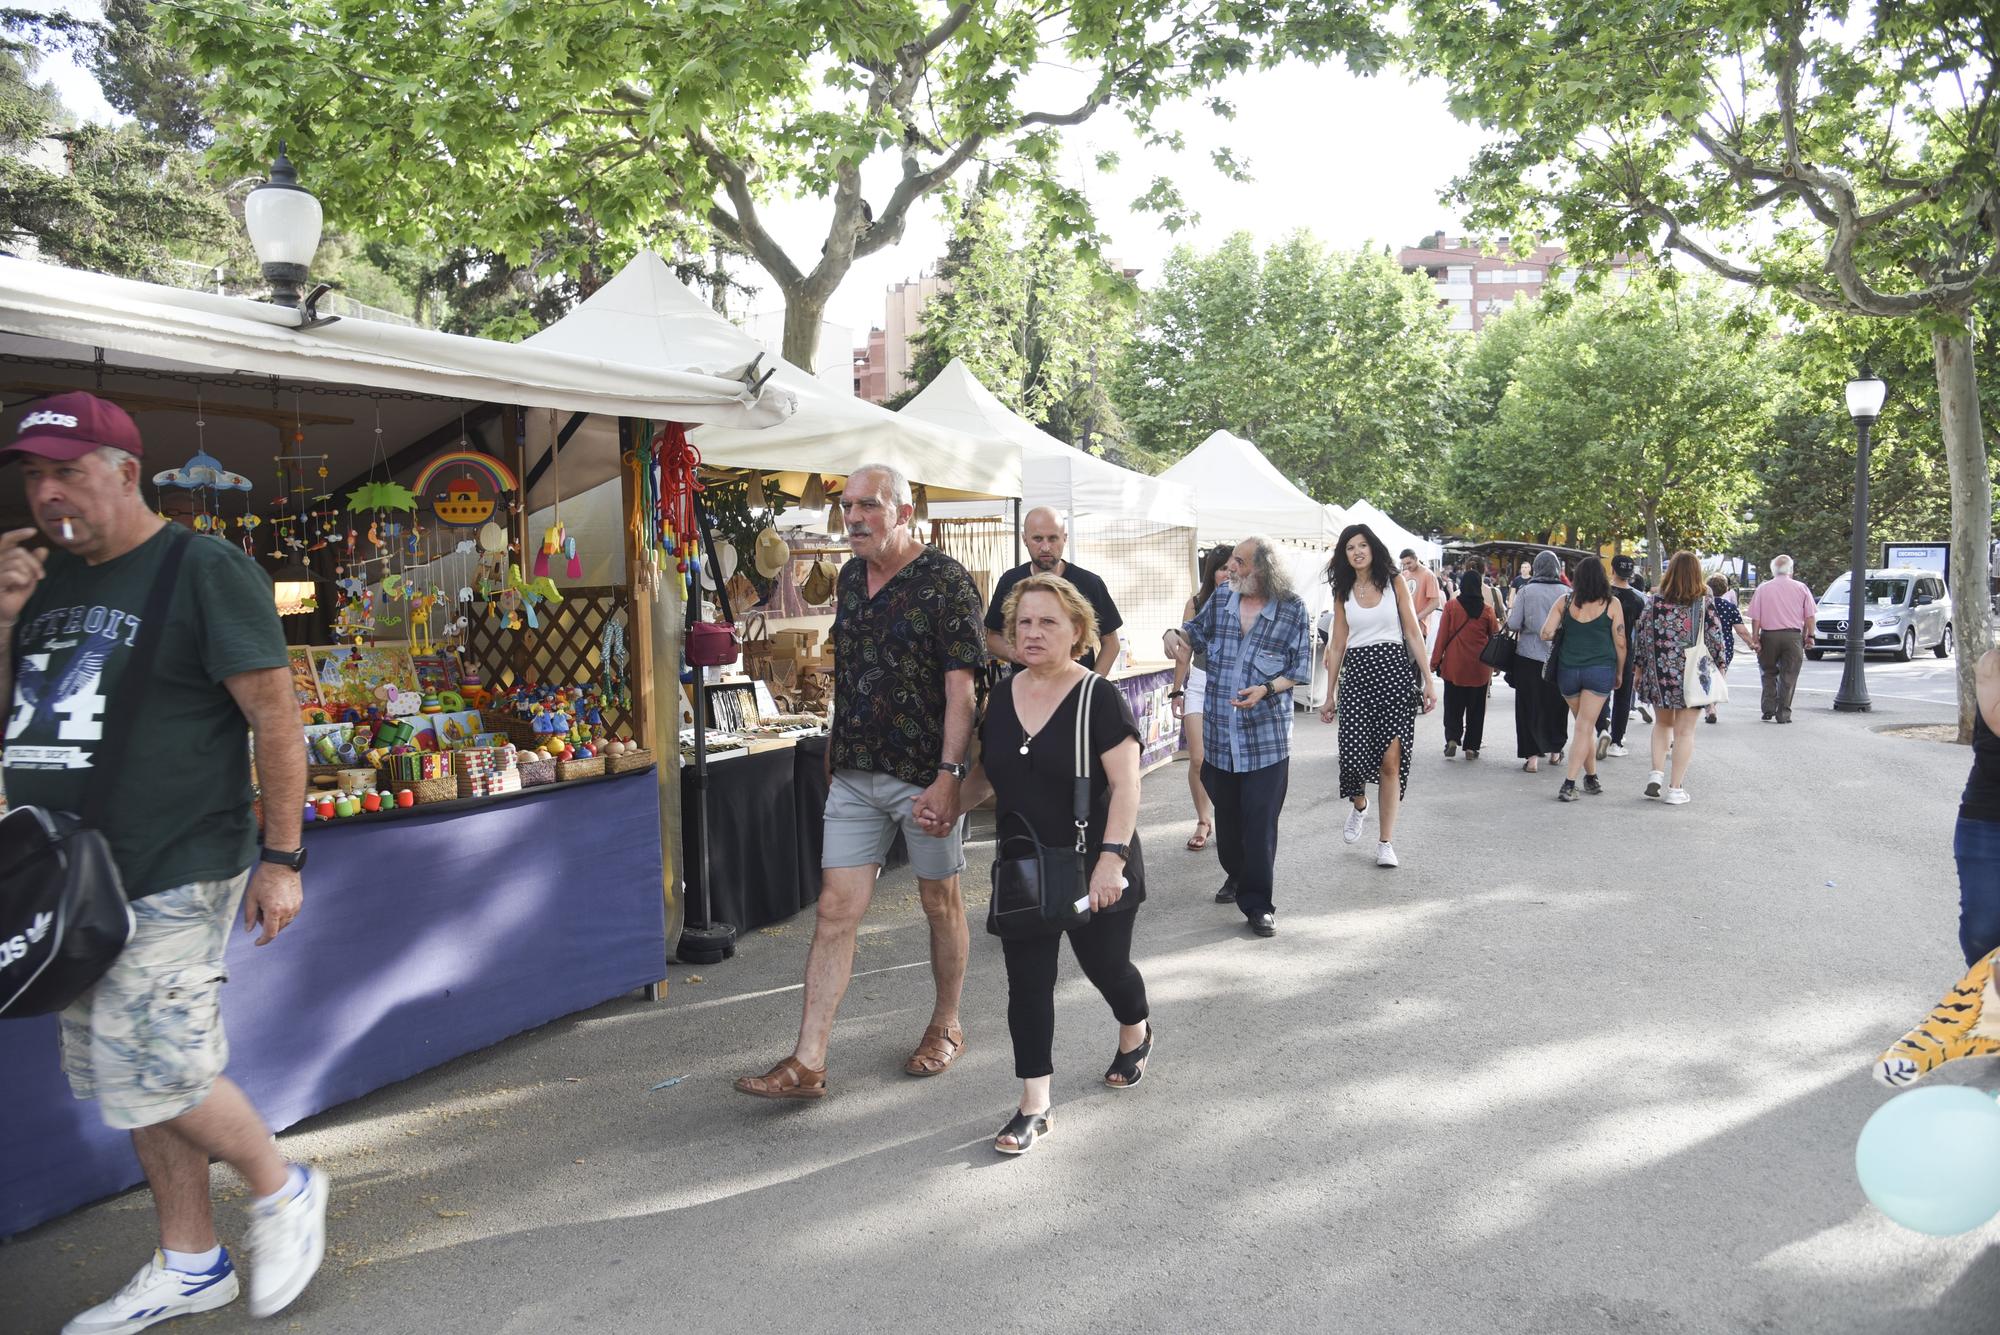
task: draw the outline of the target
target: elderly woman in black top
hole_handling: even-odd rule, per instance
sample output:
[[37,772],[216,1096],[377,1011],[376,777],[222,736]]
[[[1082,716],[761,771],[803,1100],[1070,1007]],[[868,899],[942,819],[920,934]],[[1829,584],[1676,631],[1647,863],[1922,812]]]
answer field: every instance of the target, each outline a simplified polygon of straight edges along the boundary
[[995,689],[981,730],[981,760],[968,777],[961,798],[968,809],[993,793],[1003,835],[1024,820],[1044,847],[1067,850],[1075,843],[1073,787],[1077,714],[1084,691],[1094,692],[1090,707],[1091,807],[1085,839],[1090,918],[1078,928],[1001,936],[1009,983],[1008,1017],[1022,1093],[1017,1112],[995,1137],[996,1151],[1023,1154],[1050,1130],[1054,995],[1061,936],[1067,935],[1079,965],[1106,999],[1120,1025],[1116,1052],[1103,1080],[1115,1088],[1130,1088],[1142,1080],[1153,1043],[1144,981],[1129,957],[1136,907],[1144,899],[1144,872],[1136,828],[1140,791],[1140,735],[1118,688],[1074,661],[1097,642],[1092,606],[1066,579],[1039,573],[1017,583],[1004,608],[1004,631],[1022,668]]

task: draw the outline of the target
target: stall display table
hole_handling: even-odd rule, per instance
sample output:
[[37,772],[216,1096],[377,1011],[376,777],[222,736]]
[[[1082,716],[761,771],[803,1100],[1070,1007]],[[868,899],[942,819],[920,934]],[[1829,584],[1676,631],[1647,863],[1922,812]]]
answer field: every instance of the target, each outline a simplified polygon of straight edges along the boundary
[[[273,944],[258,950],[240,927],[231,933],[221,1005],[231,1047],[230,1074],[276,1130],[523,1031],[661,980],[667,955],[656,772],[648,770],[530,789],[504,797],[307,826],[304,911]],[[0,1024],[0,1066],[10,1073],[0,1105],[0,1238],[142,1181],[127,1135],[104,1127],[94,1104],[74,1100],[60,1071],[55,1017]]]

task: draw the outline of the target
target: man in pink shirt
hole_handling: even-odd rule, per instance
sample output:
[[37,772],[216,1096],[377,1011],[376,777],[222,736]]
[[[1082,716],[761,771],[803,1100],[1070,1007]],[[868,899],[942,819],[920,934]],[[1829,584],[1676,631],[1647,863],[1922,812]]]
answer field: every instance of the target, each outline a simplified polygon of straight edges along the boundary
[[1757,586],[1747,610],[1747,642],[1758,654],[1762,683],[1761,718],[1787,724],[1792,722],[1792,701],[1804,654],[1813,641],[1817,601],[1809,587],[1792,578],[1794,563],[1790,555],[1780,555],[1771,562],[1772,578]]

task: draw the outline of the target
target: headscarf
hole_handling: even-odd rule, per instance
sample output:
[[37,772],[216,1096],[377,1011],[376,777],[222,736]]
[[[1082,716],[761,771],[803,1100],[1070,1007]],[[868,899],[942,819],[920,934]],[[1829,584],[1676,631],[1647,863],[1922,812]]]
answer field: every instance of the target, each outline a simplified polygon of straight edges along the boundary
[[1475,571],[1467,570],[1460,574],[1458,581],[1458,600],[1469,619],[1475,620],[1479,618],[1485,608],[1485,602],[1483,597],[1481,576]]
[[1563,583],[1561,561],[1555,552],[1545,550],[1538,553],[1533,561],[1531,582]]

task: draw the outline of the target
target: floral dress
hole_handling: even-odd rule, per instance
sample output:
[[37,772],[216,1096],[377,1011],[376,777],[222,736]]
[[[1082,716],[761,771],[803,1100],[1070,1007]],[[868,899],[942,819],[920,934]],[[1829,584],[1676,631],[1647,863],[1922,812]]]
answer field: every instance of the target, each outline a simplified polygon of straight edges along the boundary
[[1731,598],[1715,598],[1711,602],[1723,635],[1723,653],[1715,660],[1725,673],[1732,664],[1737,645],[1735,630],[1743,619],[1739,605]]
[[[1671,603],[1658,594],[1649,595],[1634,636],[1638,698],[1656,709],[1687,709],[1683,688],[1684,652],[1693,642],[1693,620],[1696,605]],[[1704,632],[1709,653],[1716,664],[1723,664],[1726,640],[1713,598],[1704,597],[1698,605],[1704,609]]]

